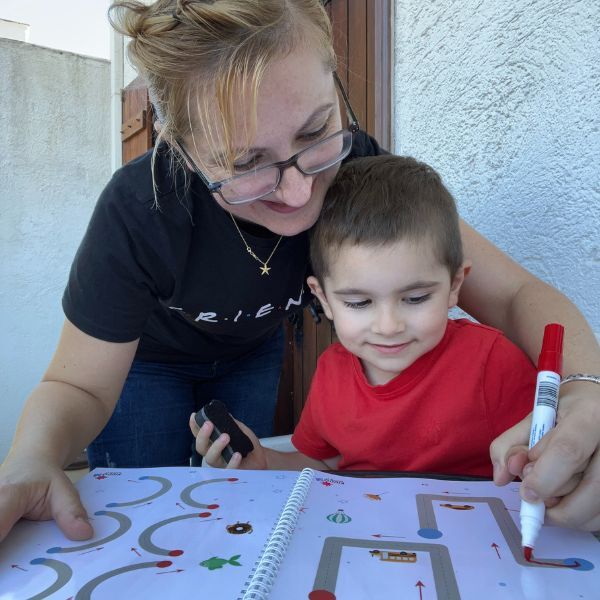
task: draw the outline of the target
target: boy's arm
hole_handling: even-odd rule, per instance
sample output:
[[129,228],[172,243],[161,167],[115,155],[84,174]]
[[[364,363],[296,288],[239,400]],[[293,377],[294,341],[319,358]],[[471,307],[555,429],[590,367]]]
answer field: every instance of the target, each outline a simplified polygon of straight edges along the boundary
[[269,448],[264,448],[268,467],[266,468],[274,470],[300,470],[304,468],[311,468],[319,470],[336,470],[341,457],[339,456],[329,459],[322,460],[314,459],[298,451],[286,452],[277,451]]
[[[524,352],[503,335],[499,334],[497,338],[491,347],[485,363],[484,378],[484,393],[490,428],[490,435],[493,439],[490,449],[491,458],[494,459],[493,449],[496,438],[531,413],[534,402],[536,379],[537,372],[532,362]],[[502,466],[498,464],[494,464],[494,476]]]
[[216,440],[211,443],[210,438],[214,425],[209,421],[205,422],[199,429],[193,415],[190,418],[190,427],[196,439],[196,450],[204,457],[204,461],[207,465],[218,468],[225,467],[230,469],[287,470],[300,470],[307,467],[322,470],[333,469],[337,468],[340,457],[335,457],[326,461],[314,459],[298,451],[286,452],[277,451],[270,448],[263,447],[254,433],[244,424],[236,420],[243,432],[249,437],[255,449],[244,458],[237,451],[226,465],[221,456],[222,451],[230,442],[229,434],[224,433]]

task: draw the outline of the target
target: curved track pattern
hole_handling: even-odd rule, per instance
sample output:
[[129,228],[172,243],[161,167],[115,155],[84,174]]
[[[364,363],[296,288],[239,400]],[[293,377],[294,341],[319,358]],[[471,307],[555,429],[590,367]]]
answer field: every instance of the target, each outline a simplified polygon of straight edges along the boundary
[[95,540],[90,543],[68,547],[54,547],[47,550],[49,554],[76,552],[91,549],[107,543],[121,536],[130,529],[132,523],[129,517],[120,513],[108,511],[98,511],[93,514],[99,516],[107,516],[118,520],[119,526],[115,532],[104,538]]
[[43,565],[55,570],[57,574],[57,578],[55,582],[45,590],[27,599],[29,600],[41,600],[48,597],[63,587],[72,577],[72,571],[71,567],[64,563],[53,559],[45,558],[37,558],[30,561],[30,565]]
[[161,488],[155,493],[140,499],[126,502],[113,502],[105,505],[110,508],[121,507],[135,506],[135,505],[147,502],[152,501],[168,492],[172,486],[172,482],[166,478],[153,476],[143,476],[138,478],[140,481],[147,480],[155,481],[161,484]]

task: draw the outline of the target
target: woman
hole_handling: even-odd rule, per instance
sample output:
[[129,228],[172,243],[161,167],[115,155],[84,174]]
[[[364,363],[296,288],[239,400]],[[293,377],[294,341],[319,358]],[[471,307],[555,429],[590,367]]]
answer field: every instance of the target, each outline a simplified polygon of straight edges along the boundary
[[[326,190],[342,159],[380,153],[376,143],[358,130],[349,107],[350,128],[342,127],[329,22],[318,0],[217,0],[213,2],[160,0],[149,7],[137,2],[115,2],[113,14],[121,31],[131,37],[130,56],[147,81],[159,121],[158,149],[119,170],[102,194],[74,263],[63,301],[66,319],[57,350],[43,379],[28,399],[10,452],[0,471],[0,540],[19,518],[55,519],[68,537],[84,540],[93,534],[82,505],[61,469],[87,445],[92,466],[148,466],[187,463],[191,441],[187,416],[213,396],[226,401],[234,415],[262,435],[269,434],[281,361],[281,321],[310,299],[304,286],[308,265],[306,231],[316,222]],[[529,434],[526,420],[493,442],[492,455],[497,483],[505,483],[526,468],[524,489],[556,505],[546,513],[557,522],[593,529],[600,526],[600,505],[592,484],[599,478],[600,390],[593,383],[573,382],[563,391],[559,426],[529,455],[524,449]],[[545,323],[560,319],[568,333],[564,373],[598,371],[600,350],[582,316],[564,297],[527,273],[465,224],[461,227],[466,251],[475,264],[461,295],[461,306],[480,320],[502,329],[536,360]]]

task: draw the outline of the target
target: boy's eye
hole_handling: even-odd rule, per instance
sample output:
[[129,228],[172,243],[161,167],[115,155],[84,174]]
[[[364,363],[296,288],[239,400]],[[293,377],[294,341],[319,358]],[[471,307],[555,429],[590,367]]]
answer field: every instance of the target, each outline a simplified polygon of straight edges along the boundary
[[344,301],[344,305],[349,308],[354,309],[359,309],[367,307],[371,302],[370,300],[363,300],[361,301],[354,302],[348,301]]
[[412,296],[404,299],[404,302],[408,304],[419,304],[424,302],[431,298],[431,293],[427,293],[419,296]]

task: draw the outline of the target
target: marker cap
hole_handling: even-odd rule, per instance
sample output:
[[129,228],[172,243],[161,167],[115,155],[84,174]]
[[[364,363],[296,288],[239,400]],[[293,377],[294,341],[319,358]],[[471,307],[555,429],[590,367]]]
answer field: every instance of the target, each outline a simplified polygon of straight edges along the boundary
[[538,361],[538,371],[551,371],[561,375],[562,373],[562,354],[564,331],[564,327],[556,323],[552,323],[545,326],[542,347]]

